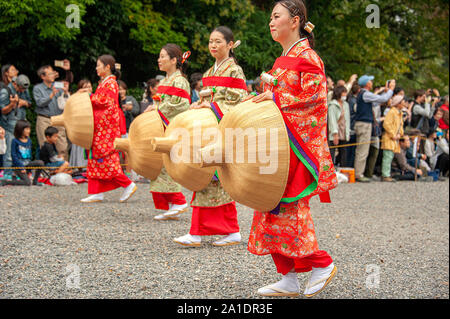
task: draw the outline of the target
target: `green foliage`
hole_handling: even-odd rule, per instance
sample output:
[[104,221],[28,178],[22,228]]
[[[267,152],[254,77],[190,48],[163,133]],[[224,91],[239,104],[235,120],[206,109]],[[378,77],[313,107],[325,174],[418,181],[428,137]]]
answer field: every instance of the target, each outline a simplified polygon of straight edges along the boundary
[[[219,25],[227,25],[234,31],[236,40],[240,39],[243,43],[235,52],[247,78],[252,79],[271,67],[274,60],[282,51],[281,46],[272,40],[268,26],[273,3],[262,0],[80,0],[57,0],[49,1],[27,0],[0,0],[0,35],[3,44],[0,48],[0,63],[13,63],[35,83],[39,81],[34,73],[40,65],[52,63],[54,59],[69,58],[77,81],[86,76],[96,83],[95,63],[98,56],[107,53],[113,54],[122,65],[123,79],[131,88],[159,73],[156,61],[161,47],[169,42],[177,43],[185,50],[191,50],[188,73],[203,72],[214,62],[209,53],[208,42],[210,32]],[[448,22],[449,2],[442,0],[417,1],[413,0],[338,0],[320,1],[306,0],[309,13],[309,20],[315,24],[316,49],[324,61],[327,73],[334,79],[348,79],[352,73],[362,74],[367,73],[375,75],[377,83],[384,83],[387,79],[396,78],[403,88],[436,87],[443,93],[448,92]],[[65,27],[67,4],[79,5],[81,21],[80,29]],[[377,4],[380,9],[380,28],[366,28],[366,20],[370,13],[366,12],[368,4]]]

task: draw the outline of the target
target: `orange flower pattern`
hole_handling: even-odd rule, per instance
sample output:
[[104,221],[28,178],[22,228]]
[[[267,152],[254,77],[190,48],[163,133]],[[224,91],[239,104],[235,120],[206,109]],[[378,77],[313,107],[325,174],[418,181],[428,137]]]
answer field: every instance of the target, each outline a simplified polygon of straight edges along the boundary
[[95,93],[91,95],[91,100],[93,108],[94,118],[94,137],[91,151],[92,157],[88,161],[87,177],[95,179],[111,179],[123,173],[120,162],[119,152],[114,149],[114,140],[121,136],[120,131],[120,111],[118,101],[118,85],[115,76],[109,76],[100,83]]
[[[294,127],[308,149],[319,163],[319,183],[317,188],[310,197],[332,189],[338,184],[335,171],[329,151],[327,137],[327,97],[326,78],[322,74],[302,73],[291,70],[285,71],[281,69],[277,69],[270,72],[273,76],[278,77],[278,85],[274,87],[269,87],[265,90],[272,90],[280,103],[280,107]],[[255,212],[248,244],[248,249],[252,254],[262,255],[277,253],[290,257],[300,258],[311,254],[319,250],[310,210],[308,197],[289,204],[281,204],[279,214],[275,215],[268,212]],[[308,40],[304,39],[294,46],[287,56],[305,58],[323,70],[324,66],[322,61],[315,51],[310,48]]]

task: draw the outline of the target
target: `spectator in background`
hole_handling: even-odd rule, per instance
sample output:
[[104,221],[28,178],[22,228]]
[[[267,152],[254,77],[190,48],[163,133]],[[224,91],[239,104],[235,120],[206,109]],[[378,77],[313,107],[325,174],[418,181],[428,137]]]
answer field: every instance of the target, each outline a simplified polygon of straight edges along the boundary
[[[347,98],[347,89],[343,86],[337,86],[334,90],[332,99],[328,105],[328,137],[330,144],[336,146],[340,144],[346,144],[350,138],[350,113],[349,106],[346,100]],[[338,149],[338,154],[336,157],[336,148],[330,148],[330,152],[335,166],[345,167],[346,152],[346,148],[342,147]]]
[[330,76],[327,76],[327,91],[328,89],[327,97],[327,101],[331,101],[333,94],[334,86],[334,82]]
[[18,185],[31,186],[31,184],[41,186],[38,181],[41,171],[42,170],[37,168],[32,183],[30,180],[26,169],[20,169],[23,167],[41,167],[45,165],[42,160],[36,160],[32,161],[32,146],[31,139],[29,138],[31,130],[31,126],[29,122],[24,120],[18,120],[14,130],[14,138],[11,145],[11,154],[13,161],[13,167],[21,167],[15,170],[16,175],[21,179],[19,180],[1,180],[2,185]]
[[46,141],[43,145],[41,149],[40,156],[41,159],[44,163],[46,167],[52,168],[56,169],[55,173],[62,173],[64,172],[69,174],[72,172],[68,170],[69,163],[59,156],[56,149],[55,144],[58,138],[58,129],[50,125],[45,131]]
[[[357,97],[360,91],[360,86],[356,83],[354,83],[351,90],[347,96],[347,101],[349,105],[350,115],[350,138],[349,143],[352,144],[356,143],[356,136],[354,128],[355,122],[357,101]],[[354,163],[356,146],[348,146],[347,149],[347,154],[346,167],[354,167]]]
[[382,170],[382,181],[387,182],[391,182],[396,181],[391,176],[391,165],[394,158],[394,154],[400,152],[399,140],[403,135],[403,117],[402,110],[405,105],[404,99],[402,95],[397,95],[392,100],[390,109],[383,123],[384,132],[382,138],[382,143],[381,148],[383,149]]
[[64,80],[62,81],[63,85],[62,93],[57,99],[58,108],[63,111],[65,107],[66,102],[69,98],[70,97],[70,93],[69,88],[70,84],[68,81]]
[[[2,85],[0,92],[0,108],[1,112],[0,117],[0,125],[6,130],[6,141],[7,147],[6,152],[3,157],[3,165],[9,168],[12,164],[11,149],[12,141],[14,137],[14,129],[18,120],[24,120],[26,117],[26,112],[24,108],[31,106],[31,99],[28,92],[28,88],[30,84],[28,77],[24,75],[14,76],[8,85]],[[12,174],[11,170],[6,170],[4,178],[7,179],[11,178]]]
[[436,166],[437,158],[437,147],[435,143],[435,141],[437,137],[436,131],[432,130],[430,130],[427,135],[427,139],[425,140],[424,151],[424,152],[427,157],[427,162],[432,170],[434,170]]
[[0,155],[1,155],[5,154],[6,150],[6,142],[5,135],[5,131],[0,125]]
[[417,90],[414,95],[415,102],[412,111],[411,126],[416,129],[420,130],[423,134],[427,134],[430,128],[429,125],[429,119],[431,119],[434,113],[435,104],[437,103],[438,99],[434,98],[430,106],[430,98],[427,97],[427,92],[423,90]]
[[344,86],[346,88],[347,92],[351,92],[350,91],[353,85],[357,79],[358,78],[357,74],[353,74],[349,79],[348,82],[346,82],[343,80],[338,80],[336,87],[340,86]]
[[443,117],[444,111],[441,109],[443,108],[435,108],[435,110],[433,116],[429,121],[429,131],[431,131],[435,132],[439,127],[439,122]]
[[436,168],[440,170],[441,177],[442,176],[448,176],[449,170],[449,130],[447,130],[446,133],[445,138],[439,133],[438,132],[437,143],[437,157]]
[[201,89],[201,82],[203,75],[202,73],[193,73],[190,78],[190,87],[192,88],[191,97],[191,102],[194,103],[198,101],[200,99],[199,94],[199,93]]
[[[36,133],[39,146],[41,148],[45,140],[45,130],[51,123],[50,117],[62,114],[63,111],[58,107],[58,99],[63,93],[63,89],[55,88],[54,84],[55,80],[59,75],[50,65],[44,65],[38,69],[37,74],[42,81],[42,82],[34,86],[33,91],[33,96],[37,105],[36,110],[37,115],[36,126]],[[61,126],[58,127],[58,134],[59,138],[56,144],[57,151],[63,156],[66,161],[68,158],[68,146],[65,128]],[[70,63],[66,60],[64,68],[67,71],[65,80],[70,81],[69,77],[74,77],[70,71]]]
[[257,77],[254,81],[254,83],[255,91],[259,94],[263,93],[262,81],[260,77]]
[[357,142],[362,144],[356,146],[355,157],[355,177],[358,182],[370,182],[370,179],[364,176],[363,175],[366,165],[366,161],[369,153],[372,130],[372,126],[374,122],[373,103],[377,103],[379,104],[387,102],[392,97],[395,86],[395,80],[390,81],[386,86],[387,92],[381,95],[377,95],[371,92],[373,85],[374,76],[362,75],[358,81],[358,85],[362,88],[357,98],[357,108],[355,118],[355,130]]
[[449,97],[448,95],[444,97],[444,102],[441,106],[441,110],[443,111],[443,116],[439,121],[439,128],[444,131],[447,131],[449,128]]
[[254,81],[252,80],[247,80],[246,82],[247,88],[247,92],[249,93],[253,92],[253,87]]
[[19,73],[19,71],[14,65],[8,64],[6,64],[2,66],[1,71],[1,81],[3,86],[7,86],[12,80],[12,78],[17,77]]
[[409,136],[405,135],[399,139],[400,151],[399,153],[395,153],[394,158],[392,170],[396,172],[396,174],[392,176],[398,180],[415,180],[415,173],[420,177],[423,173],[421,169],[415,169],[415,166],[409,165],[406,156],[407,150],[411,147],[411,142]]
[[135,117],[137,117],[140,113],[140,109],[139,105],[134,97],[126,95],[128,89],[126,83],[121,80],[118,81],[119,87],[119,98],[121,101],[121,106],[125,117],[126,123],[126,129],[128,133],[129,129],[129,128],[131,124]]
[[156,93],[157,91],[157,87],[159,83],[159,81],[153,78],[149,79],[146,83],[146,88],[143,99],[140,103],[140,113],[142,113],[146,111],[151,104],[152,106],[154,102],[152,98]]
[[[3,155],[5,154],[6,150],[6,142],[5,135],[5,131],[0,125],[0,166],[3,166]],[[3,170],[0,170],[0,178],[3,178]]]
[[[87,166],[87,159],[86,150],[82,147],[72,143],[69,162],[69,165],[72,167],[83,167]],[[92,83],[87,79],[83,79],[78,82],[77,89],[77,93],[85,93],[92,94],[93,90]],[[81,168],[77,169],[80,170],[84,170]]]

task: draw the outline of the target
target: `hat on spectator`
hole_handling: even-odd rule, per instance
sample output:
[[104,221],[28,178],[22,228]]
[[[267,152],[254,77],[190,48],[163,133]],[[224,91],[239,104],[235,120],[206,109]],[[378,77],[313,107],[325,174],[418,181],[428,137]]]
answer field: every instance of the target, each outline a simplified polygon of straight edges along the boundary
[[393,107],[397,105],[402,102],[402,100],[405,98],[401,95],[397,95],[393,97],[391,103],[391,107]]
[[366,75],[361,76],[358,80],[358,86],[359,84],[362,88],[363,87],[370,81],[374,79],[374,76]]
[[15,82],[18,86],[26,89],[30,86],[30,82],[29,78],[25,75],[21,74],[21,75],[12,78],[12,82]]

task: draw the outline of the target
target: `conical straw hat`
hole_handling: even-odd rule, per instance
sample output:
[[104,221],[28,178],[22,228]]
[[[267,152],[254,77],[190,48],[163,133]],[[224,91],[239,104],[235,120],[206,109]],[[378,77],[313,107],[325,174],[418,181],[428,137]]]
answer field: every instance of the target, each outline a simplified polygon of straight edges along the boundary
[[94,122],[93,111],[91,101],[88,93],[76,93],[71,95],[66,102],[63,114],[61,115],[51,117],[51,126],[64,126],[68,137],[71,142],[86,149],[90,149],[92,145],[94,130]]
[[115,149],[128,153],[128,163],[133,170],[140,175],[145,177],[151,180],[155,180],[159,175],[163,165],[161,154],[153,151],[153,147],[150,141],[155,137],[160,137],[164,136],[164,130],[162,121],[159,115],[156,111],[145,112],[134,119],[130,126],[129,131],[128,138],[116,138],[114,142]]
[[[254,103],[250,100],[238,105],[225,114],[220,123],[219,128],[222,134],[222,143],[212,144],[200,150],[202,161],[201,167],[216,167],[220,182],[225,190],[235,201],[259,211],[265,212],[276,208],[284,193],[288,178],[290,153],[289,140],[286,128],[281,112],[272,100],[259,103]],[[221,150],[222,157],[218,162],[206,161],[207,156]],[[272,154],[273,158],[263,158],[264,154],[268,156]]]
[[[195,109],[186,111],[177,115],[169,124],[166,130],[164,138],[156,138],[152,140],[155,151],[161,152],[163,157],[164,166],[172,179],[186,188],[192,191],[199,191],[205,188],[211,181],[216,168],[201,168],[200,163],[199,152],[200,148],[210,143],[213,139],[205,137],[203,133],[210,131],[217,133],[218,122],[216,117],[210,109]],[[185,146],[184,150],[188,152],[183,152],[183,146]]]

